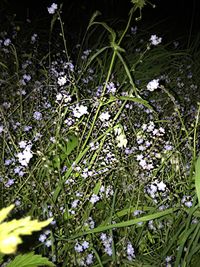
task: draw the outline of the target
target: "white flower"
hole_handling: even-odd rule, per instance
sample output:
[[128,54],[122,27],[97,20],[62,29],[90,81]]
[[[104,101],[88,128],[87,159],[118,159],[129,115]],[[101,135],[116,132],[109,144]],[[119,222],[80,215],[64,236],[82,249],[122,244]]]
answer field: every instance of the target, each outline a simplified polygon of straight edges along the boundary
[[45,234],[41,234],[39,237],[39,241],[43,243],[46,239],[47,238]]
[[78,104],[75,109],[73,111],[73,115],[77,118],[79,118],[85,114],[87,114],[88,113],[87,108],[87,107],[82,105],[78,106]]
[[57,4],[54,3],[49,7],[47,9],[49,13],[50,14],[54,14],[57,8]]
[[157,183],[157,186],[160,191],[165,191],[166,185],[162,180],[160,183]]
[[31,75],[27,74],[25,74],[23,75],[23,79],[26,83],[27,82],[31,80]]
[[151,38],[149,39],[152,45],[157,45],[161,43],[162,39],[160,36],[160,38],[155,35],[151,35]]
[[59,101],[61,101],[63,97],[64,96],[60,93],[59,92],[56,96],[56,100]]
[[146,168],[147,164],[145,159],[141,159],[139,163],[139,164],[144,170]]
[[111,115],[107,112],[105,112],[101,113],[101,115],[99,117],[99,119],[103,122],[109,120],[110,116]]
[[71,208],[76,208],[78,206],[79,200],[74,200],[71,205],[73,207]]
[[118,128],[114,128],[114,131],[115,135],[119,135],[123,132],[122,131],[121,127],[116,127]]
[[154,122],[152,121],[151,120],[147,129],[147,132],[152,132],[154,130],[155,126]]
[[135,257],[134,250],[134,249],[131,243],[128,243],[127,248],[127,255],[132,256],[130,257]]
[[94,204],[98,201],[99,201],[100,198],[98,198],[100,197],[95,194],[93,194],[90,199],[90,201],[93,205]]
[[0,125],[0,132],[1,134],[4,130],[4,129],[3,125]]
[[192,201],[187,201],[184,203],[185,205],[186,206],[189,208],[192,207],[193,204]]
[[83,251],[83,247],[78,243],[77,243],[74,248],[76,252],[82,252]]
[[9,46],[11,44],[11,40],[8,38],[4,40],[4,44],[5,46]]
[[31,147],[29,144],[24,150],[24,151],[17,154],[18,159],[19,163],[23,166],[28,166],[28,164],[30,160],[33,156],[32,152],[31,151]]
[[110,93],[114,94],[116,91],[117,90],[113,82],[109,82],[111,83],[108,83],[106,87],[107,87],[108,93]]
[[18,143],[20,148],[25,148],[27,145],[27,141],[21,141]]
[[122,148],[122,147],[126,147],[127,146],[127,142],[128,142],[126,138],[125,134],[120,134],[120,135],[116,137],[116,141],[118,142],[117,147]]
[[45,243],[46,246],[49,247],[53,244],[52,243],[51,240],[47,240]]
[[31,37],[31,42],[33,45],[36,41],[38,36],[37,34],[33,34]]
[[43,119],[42,118],[42,114],[40,112],[36,111],[36,113],[35,111],[33,115],[34,119],[39,120]]
[[91,265],[93,262],[93,255],[92,254],[88,254],[88,255],[86,259],[86,263],[87,265]]
[[155,79],[151,81],[147,84],[147,90],[152,91],[152,92],[159,87],[159,79]]
[[89,242],[85,241],[82,243],[82,245],[83,249],[87,249],[89,246]]
[[170,262],[172,259],[172,257],[171,256],[167,256],[165,259],[166,262]]
[[66,76],[62,76],[64,77],[59,77],[58,80],[58,85],[60,86],[64,86],[66,84],[67,80]]
[[142,160],[144,156],[142,154],[138,154],[140,155],[137,155],[136,160],[138,161]]

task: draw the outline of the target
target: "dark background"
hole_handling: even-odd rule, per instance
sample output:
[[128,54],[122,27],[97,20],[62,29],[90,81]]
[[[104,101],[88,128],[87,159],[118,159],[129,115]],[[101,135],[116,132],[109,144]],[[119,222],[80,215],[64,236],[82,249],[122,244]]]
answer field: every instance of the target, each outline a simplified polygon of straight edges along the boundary
[[[51,1],[47,0],[35,1],[27,0],[29,1],[13,0],[0,0],[1,21],[6,16],[16,13],[16,20],[24,21],[25,23],[28,18],[31,22],[45,18],[51,20],[51,15],[48,14],[47,9],[53,2],[59,4],[63,3],[63,9],[62,18],[71,31],[77,32],[83,30],[86,26],[91,16],[95,10],[99,10],[102,14],[99,20],[127,20],[128,13],[132,5],[130,0],[57,0]],[[143,18],[138,24],[150,26],[157,25],[157,29],[166,33],[171,38],[181,35],[188,35],[191,30],[194,35],[199,31],[200,19],[200,0],[152,0],[152,3],[156,5],[156,8],[152,8],[148,3],[142,11]]]

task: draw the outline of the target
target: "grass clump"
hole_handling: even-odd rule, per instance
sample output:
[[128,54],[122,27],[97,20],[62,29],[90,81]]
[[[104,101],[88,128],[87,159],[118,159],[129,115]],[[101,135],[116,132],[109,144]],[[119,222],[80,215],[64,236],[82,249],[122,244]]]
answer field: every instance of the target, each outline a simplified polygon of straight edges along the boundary
[[[30,249],[47,257],[59,266],[197,266],[199,255],[199,206],[196,194],[198,186],[198,177],[194,179],[195,164],[199,150],[199,97],[198,88],[199,84],[196,66],[196,56],[188,49],[180,49],[172,43],[165,44],[161,37],[154,34],[137,32],[133,24],[133,18],[137,10],[141,11],[146,1],[132,1],[133,7],[130,12],[128,21],[123,31],[117,32],[104,22],[100,22],[97,12],[91,19],[82,42],[73,49],[68,49],[64,27],[58,6],[51,6],[52,19],[46,44],[47,54],[40,42],[40,33],[33,33],[27,41],[14,25],[9,33],[2,30],[0,40],[1,96],[0,119],[1,162],[0,166],[1,206],[16,204],[16,217],[26,212],[31,216],[43,219],[54,218],[50,228],[39,235],[32,236]],[[102,29],[102,39],[90,47],[90,39],[98,28]]]

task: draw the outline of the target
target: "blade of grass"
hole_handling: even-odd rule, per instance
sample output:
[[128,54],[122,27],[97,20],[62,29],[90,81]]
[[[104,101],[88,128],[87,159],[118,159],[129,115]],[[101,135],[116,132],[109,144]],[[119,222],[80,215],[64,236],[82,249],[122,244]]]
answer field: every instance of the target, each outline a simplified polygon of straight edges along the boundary
[[88,231],[77,234],[66,240],[68,240],[75,239],[82,236],[86,235],[91,234],[102,232],[115,228],[115,229],[120,228],[131,226],[140,222],[144,222],[156,219],[170,214],[173,213],[179,209],[178,207],[176,208],[172,208],[164,210],[166,211],[157,212],[153,214],[148,215],[138,218],[122,222],[105,226],[100,226]]
[[195,183],[196,193],[198,198],[199,206],[200,204],[200,156],[199,156],[196,163],[195,168],[195,173],[194,177]]

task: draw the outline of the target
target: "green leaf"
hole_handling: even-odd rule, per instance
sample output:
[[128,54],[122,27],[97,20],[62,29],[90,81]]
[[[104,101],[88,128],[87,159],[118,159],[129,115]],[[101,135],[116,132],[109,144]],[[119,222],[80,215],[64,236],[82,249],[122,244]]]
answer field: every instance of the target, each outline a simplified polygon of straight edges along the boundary
[[194,177],[195,181],[196,194],[197,194],[199,204],[200,206],[200,156],[199,156],[196,163],[195,168],[195,173]]
[[70,238],[69,239],[69,240],[78,238],[79,237],[86,235],[91,234],[102,232],[115,228],[115,229],[117,228],[128,227],[136,224],[140,222],[145,222],[147,221],[156,219],[161,217],[166,216],[173,213],[179,209],[177,208],[170,208],[163,211],[157,212],[152,214],[146,215],[142,217],[126,221],[118,223],[102,226],[97,227],[91,230],[86,231],[73,236]]
[[89,29],[93,24],[97,16],[101,15],[101,14],[98,10],[94,12],[89,22],[89,24],[87,28],[88,31]]
[[67,148],[67,152],[66,153],[68,157],[74,149],[78,146],[78,137],[74,134],[69,134],[68,137]]
[[4,63],[0,62],[0,66],[1,66],[6,69],[9,69],[7,67]]
[[131,0],[131,1],[136,7],[141,9],[145,6],[146,2],[145,0]]
[[3,259],[4,255],[0,253],[0,264],[3,263]]
[[41,256],[42,255],[34,255],[34,253],[32,252],[30,253],[16,256],[14,260],[7,265],[7,267],[28,267],[49,266],[56,266],[46,258]]
[[141,98],[134,97],[128,96],[121,96],[117,98],[120,100],[122,100],[135,102],[143,105],[149,109],[150,109],[155,112],[153,108],[149,103],[149,102]]
[[[85,210],[86,210],[86,212],[84,216],[84,220],[86,220],[89,216],[92,209],[94,205],[95,204],[93,204],[90,202],[89,202]],[[93,190],[93,194],[98,195],[99,192],[101,187],[102,183],[100,180],[95,186]]]

